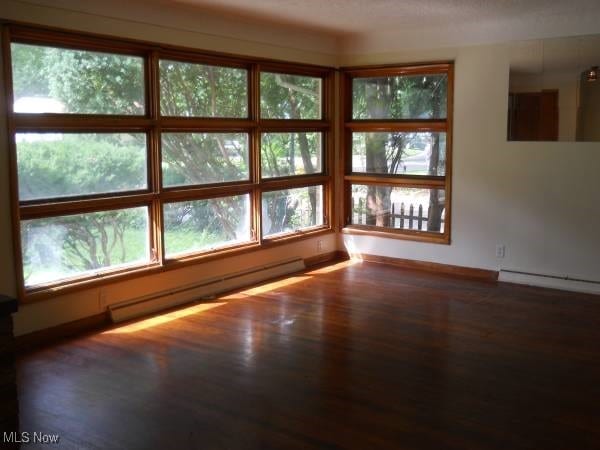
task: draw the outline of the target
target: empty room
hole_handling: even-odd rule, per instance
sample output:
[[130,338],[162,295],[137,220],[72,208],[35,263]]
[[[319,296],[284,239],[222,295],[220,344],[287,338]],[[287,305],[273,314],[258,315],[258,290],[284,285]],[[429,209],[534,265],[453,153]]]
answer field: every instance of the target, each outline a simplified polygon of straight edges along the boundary
[[600,18],[598,0],[328,0],[2,0],[0,12],[0,449],[389,449],[600,450]]

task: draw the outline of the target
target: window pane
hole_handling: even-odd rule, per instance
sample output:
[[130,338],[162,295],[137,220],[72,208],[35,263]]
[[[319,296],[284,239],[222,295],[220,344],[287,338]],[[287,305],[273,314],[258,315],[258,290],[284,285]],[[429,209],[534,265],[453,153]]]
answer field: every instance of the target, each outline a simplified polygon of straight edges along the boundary
[[24,201],[28,200],[119,192],[145,189],[147,185],[147,162],[146,135],[141,133],[134,134],[122,133],[17,133],[16,138],[19,190],[19,198]]
[[264,237],[285,233],[301,230],[307,228],[323,225],[323,187],[319,185],[277,191],[265,192],[262,195],[262,226]]
[[159,64],[160,68],[160,95],[161,115],[166,116],[197,117],[246,118],[248,114],[247,70],[243,69],[181,62],[166,60],[161,60]]
[[321,119],[322,115],[321,109],[322,83],[321,78],[286,74],[262,72],[260,76],[261,118],[266,119]]
[[318,173],[322,172],[322,137],[320,132],[300,132],[298,133],[263,133],[261,139],[261,163],[262,177],[267,178]]
[[83,275],[90,275],[103,270],[138,263],[149,262],[148,212],[146,207],[136,208],[21,221],[21,236],[23,252],[23,268],[26,287]]
[[442,133],[419,132],[415,133],[399,132],[363,132],[353,133],[352,148],[352,171],[365,173],[443,176],[445,172],[446,134]]
[[206,251],[245,242],[251,241],[250,222],[250,194],[185,202],[164,204],[165,249],[168,257],[182,253]]
[[415,230],[443,233],[444,229],[445,203],[445,193],[444,189],[408,188],[392,186],[368,185],[352,185],[352,210],[351,223],[357,225],[368,225],[387,228]]
[[249,180],[248,158],[249,160],[248,137],[247,133],[162,133],[162,158],[163,186],[175,186],[205,184],[245,180]]
[[394,76],[371,78],[355,78],[352,85],[353,103],[352,107],[353,119],[441,119],[446,118],[447,110],[447,74],[442,74],[429,75]]
[[144,81],[144,63],[141,57],[80,50],[75,50],[17,43],[11,43],[14,99],[14,111],[20,113],[66,113],[140,115],[144,114],[145,108]]

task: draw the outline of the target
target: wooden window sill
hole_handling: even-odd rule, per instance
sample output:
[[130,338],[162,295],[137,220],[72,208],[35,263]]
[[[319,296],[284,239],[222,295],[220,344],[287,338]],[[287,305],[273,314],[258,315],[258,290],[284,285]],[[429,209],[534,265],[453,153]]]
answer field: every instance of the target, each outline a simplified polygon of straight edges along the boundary
[[237,246],[231,246],[209,252],[187,254],[176,258],[166,259],[164,264],[153,263],[112,270],[108,269],[96,274],[74,278],[40,286],[36,286],[26,289],[22,302],[29,303],[46,300],[62,295],[155,274],[192,265],[199,264],[256,251],[267,249],[274,246],[286,244],[335,232],[330,226],[279,235],[272,238],[263,240],[262,245],[257,242],[244,243]]
[[447,234],[427,232],[412,230],[407,230],[389,229],[371,226],[348,225],[341,230],[341,234],[359,235],[379,237],[393,239],[406,240],[439,244],[450,245],[450,236]]

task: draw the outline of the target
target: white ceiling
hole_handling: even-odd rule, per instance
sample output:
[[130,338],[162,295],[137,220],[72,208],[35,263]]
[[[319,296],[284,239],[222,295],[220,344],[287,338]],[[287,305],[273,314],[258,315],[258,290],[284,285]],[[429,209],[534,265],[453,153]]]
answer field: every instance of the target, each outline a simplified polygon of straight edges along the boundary
[[452,49],[473,45],[502,43],[562,37],[600,34],[600,0],[124,0],[0,0],[6,17],[26,21],[32,20],[27,13],[28,8],[41,7],[35,12],[47,22],[47,14],[63,11],[65,16],[77,12],[108,18],[121,18],[133,22],[160,26],[163,33],[173,34],[188,32],[202,34],[205,41],[217,36],[269,45],[285,53],[285,49],[314,52],[341,60],[348,55],[367,55],[400,51]]
[[341,36],[371,32],[392,31],[417,31],[434,27],[447,28],[467,27],[479,23],[500,23],[528,22],[532,24],[545,18],[554,19],[575,14],[582,17],[592,12],[596,14],[600,12],[600,0],[594,0],[169,0],[170,2],[190,5],[202,10],[208,10],[253,20],[272,21],[323,31]]

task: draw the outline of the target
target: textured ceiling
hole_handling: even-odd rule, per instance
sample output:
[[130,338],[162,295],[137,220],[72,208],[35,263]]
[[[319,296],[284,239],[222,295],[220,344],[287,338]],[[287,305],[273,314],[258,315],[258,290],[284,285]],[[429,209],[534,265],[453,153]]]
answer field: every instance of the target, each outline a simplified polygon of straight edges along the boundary
[[199,33],[209,40],[217,36],[244,41],[251,47],[253,43],[267,44],[278,51],[279,57],[286,58],[285,49],[314,52],[324,56],[327,60],[334,58],[342,65],[345,56],[432,50],[434,55],[422,53],[424,58],[448,58],[448,52],[436,57],[435,49],[454,49],[465,46],[600,34],[600,0],[126,0],[0,0],[4,11],[0,11],[0,18],[15,5],[16,19],[27,22],[32,20],[28,13],[19,15],[19,11],[27,5],[41,7],[37,13],[45,20],[46,12],[59,11],[69,14],[74,11],[109,18],[121,18],[135,22],[158,25],[162,31],[171,30],[182,40],[181,32]]
[[192,5],[204,10],[210,10],[248,19],[274,21],[323,31],[339,35],[358,34],[375,31],[418,30],[425,28],[468,26],[475,23],[488,22],[498,23],[528,20],[538,21],[542,18],[576,14],[584,16],[588,12],[599,12],[600,0],[168,0],[172,3]]

